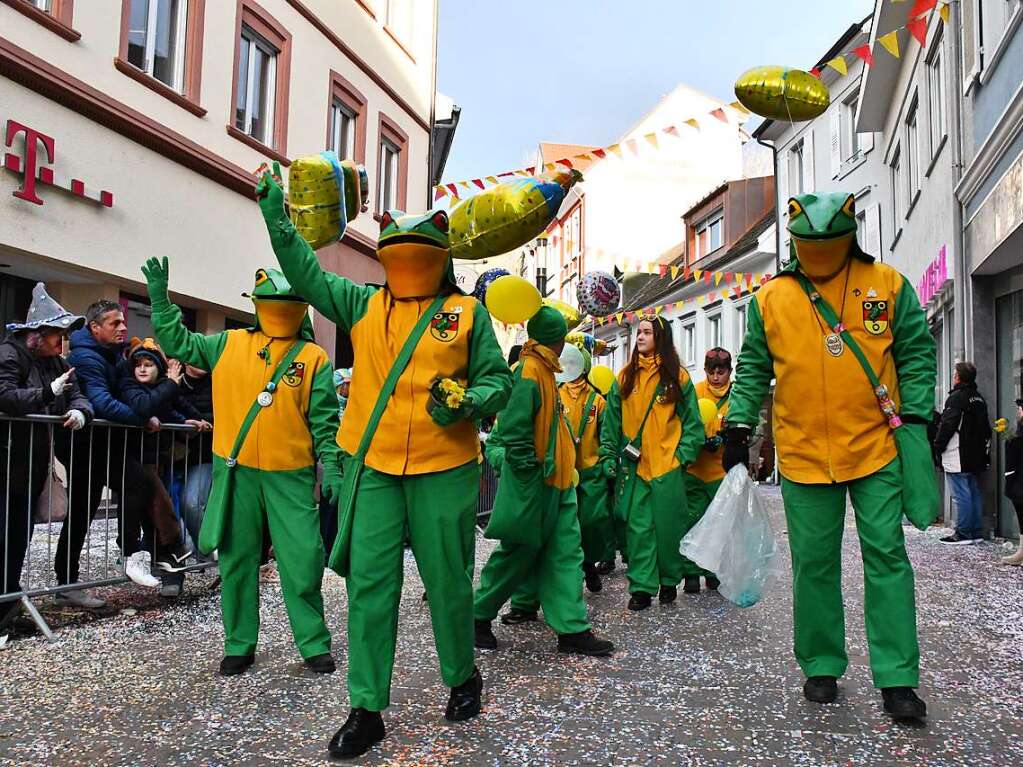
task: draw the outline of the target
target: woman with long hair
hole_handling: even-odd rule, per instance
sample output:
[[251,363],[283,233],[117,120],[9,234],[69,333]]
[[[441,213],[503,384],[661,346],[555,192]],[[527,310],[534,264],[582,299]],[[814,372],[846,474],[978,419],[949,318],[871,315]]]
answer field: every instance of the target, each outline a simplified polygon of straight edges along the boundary
[[657,317],[641,320],[631,358],[609,393],[601,434],[601,466],[607,476],[618,476],[615,497],[627,522],[628,573],[631,611],[647,609],[656,593],[662,603],[671,603],[677,596],[677,587],[685,573],[685,562],[678,549],[688,521],[683,475],[686,467],[696,459],[705,439],[694,388],[687,372],[681,366],[667,320]]

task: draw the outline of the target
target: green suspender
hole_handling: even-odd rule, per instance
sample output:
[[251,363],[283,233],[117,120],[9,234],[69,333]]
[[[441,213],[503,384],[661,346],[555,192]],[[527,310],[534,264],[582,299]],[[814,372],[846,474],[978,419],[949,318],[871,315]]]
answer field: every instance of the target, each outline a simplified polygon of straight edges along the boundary
[[[575,444],[579,444],[587,423],[587,416],[595,400],[596,392],[591,392],[588,397],[583,409],[580,423],[576,432],[573,436]],[[563,418],[566,426],[571,436],[573,431],[572,427],[563,410]]]
[[647,421],[653,406],[657,399],[662,394],[662,384],[659,383],[648,405],[636,435],[627,444],[641,444],[642,436]]
[[[553,405],[554,410],[550,429],[547,449],[544,460],[543,471],[544,478],[551,476],[556,470],[555,460],[557,436],[558,432],[558,411],[561,410],[562,419],[565,419],[563,407],[556,389],[555,391],[555,401]],[[569,431],[571,435],[570,427]]]
[[306,344],[305,340],[299,339],[290,347],[288,351],[278,364],[270,380],[250,407],[240,427],[230,454],[225,461],[229,469],[237,465],[237,457],[257,416],[266,407],[260,402],[261,398],[269,403],[265,406],[271,405],[273,393],[287,370],[300,353]]
[[346,576],[349,564],[350,540],[355,500],[365,458],[383,413],[400,377],[408,365],[415,350],[429,323],[446,299],[446,295],[440,295],[431,304],[413,328],[397,356],[381,389],[366,426],[356,453],[345,461],[343,476],[343,494],[338,506],[339,516],[339,529],[329,560],[329,567],[340,575]]
[[[616,482],[616,508],[622,509],[623,518],[626,516],[631,505],[635,484],[638,478],[638,463],[624,457],[620,454],[618,460],[618,474]],[[662,384],[658,383],[644,415],[637,433],[626,445],[641,445],[643,431],[653,406],[657,399],[662,394]]]

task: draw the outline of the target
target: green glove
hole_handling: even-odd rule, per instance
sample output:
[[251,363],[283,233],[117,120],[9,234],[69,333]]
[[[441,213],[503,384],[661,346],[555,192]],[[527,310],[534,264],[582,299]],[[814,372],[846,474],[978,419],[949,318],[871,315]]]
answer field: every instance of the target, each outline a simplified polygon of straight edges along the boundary
[[149,296],[152,304],[169,303],[168,287],[169,281],[169,274],[168,257],[163,257],[162,261],[154,257],[150,257],[142,268],[142,272],[146,279]]
[[470,418],[474,410],[474,404],[470,396],[466,394],[460,407],[455,410],[443,404],[435,404],[430,411],[430,415],[434,422],[440,426],[445,427],[449,426],[461,420]]
[[514,448],[509,447],[505,449],[505,463],[511,467],[514,471],[524,472],[536,468],[538,464],[533,448],[530,446],[522,446]]
[[329,503],[335,505],[339,504],[342,496],[342,491],[343,481],[341,473],[338,467],[329,465],[325,465],[321,482],[321,497]]
[[614,461],[609,459],[602,462],[600,466],[603,476],[610,479],[617,477],[617,468]]
[[276,221],[286,215],[284,204],[285,200],[283,188],[277,183],[274,177],[281,178],[280,163],[274,160],[272,173],[268,171],[264,173],[256,187],[256,196],[265,220],[269,222]]

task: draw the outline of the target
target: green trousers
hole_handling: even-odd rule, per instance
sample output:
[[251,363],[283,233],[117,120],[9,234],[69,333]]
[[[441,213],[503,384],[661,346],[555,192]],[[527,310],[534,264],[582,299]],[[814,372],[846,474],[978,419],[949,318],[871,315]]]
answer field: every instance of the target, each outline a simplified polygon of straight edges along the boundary
[[577,510],[576,488],[559,491],[561,501],[544,515],[540,548],[525,546],[499,544],[482,570],[474,604],[475,620],[492,621],[502,606],[519,587],[528,586],[528,578],[535,574],[536,592],[547,623],[558,634],[578,633],[589,629],[586,606],[582,593],[581,565],[583,560]]
[[[331,638],[325,623],[321,585],[325,552],[319,530],[319,513],[314,497],[315,471],[313,467],[295,471],[267,472],[236,465],[227,521],[218,552],[218,563],[221,580],[221,604],[225,635],[225,655],[246,655],[255,653],[259,627],[259,571],[265,521],[273,545],[283,596],[295,642],[303,659],[330,652]],[[227,469],[221,460],[214,460],[214,482],[221,481]]]
[[475,517],[478,500],[480,468],[475,461],[456,468],[430,474],[395,476],[364,468],[357,491],[352,521],[350,570],[347,580],[348,602],[348,687],[351,707],[379,711],[388,707],[397,635],[398,612],[403,580],[403,547],[405,529],[427,594],[436,648],[443,682],[450,688],[464,683],[474,672],[474,637],[472,611],[472,574],[475,551]]
[[[682,470],[678,469],[649,481],[636,477],[627,514],[628,577],[630,593],[656,594],[661,586],[677,586],[687,572],[686,561],[679,552],[680,540],[691,524],[688,518]],[[689,567],[699,571],[689,562]]]
[[614,549],[620,553],[623,563],[628,563],[627,535],[627,522],[625,510],[619,502],[616,496],[616,480],[610,479],[608,489],[608,500],[614,540],[612,555],[607,561],[613,560]]
[[879,471],[859,480],[838,484],[799,484],[783,479],[782,490],[793,566],[794,652],[805,676],[841,676],[847,668],[841,583],[841,556],[847,492],[853,505],[865,577],[864,606],[867,638],[875,687],[918,686],[919,664],[913,570],[906,554],[902,524],[902,467],[897,459]]
[[[721,484],[722,480],[706,482],[687,472],[684,476],[684,482],[687,504],[686,519],[683,537],[691,530],[694,525],[702,519],[713,498]],[[689,559],[683,557],[684,569],[684,575],[711,576],[714,574],[699,567]]]

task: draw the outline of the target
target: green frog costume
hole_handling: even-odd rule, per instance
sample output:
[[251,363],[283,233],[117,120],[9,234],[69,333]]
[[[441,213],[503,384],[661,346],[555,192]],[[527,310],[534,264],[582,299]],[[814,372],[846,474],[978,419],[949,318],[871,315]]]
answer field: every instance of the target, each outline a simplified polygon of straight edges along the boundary
[[841,584],[841,545],[848,494],[853,506],[864,566],[866,629],[874,684],[884,691],[885,710],[897,718],[925,716],[926,707],[911,689],[919,685],[919,663],[913,569],[906,554],[902,524],[903,512],[923,528],[936,516],[938,495],[926,438],[926,424],[933,410],[936,373],[936,349],[918,298],[906,277],[863,252],[856,241],[855,198],[847,192],[799,195],[788,202],[791,262],[753,297],[748,310],[748,329],[740,355],[724,433],[724,468],[748,461],[748,439],[771,381],[775,378],[774,423],[793,570],[794,653],[807,679],[804,692],[811,701],[830,702],[836,698],[835,680],[847,669]]
[[259,628],[259,569],[265,523],[268,527],[280,573],[281,586],[295,641],[303,658],[315,671],[332,672],[331,639],[325,624],[321,588],[324,556],[315,497],[317,456],[326,469],[323,492],[335,498],[339,488],[339,451],[335,442],[336,408],[332,367],[325,351],[314,344],[307,303],[293,291],[285,276],[273,269],[258,269],[252,294],[257,321],[252,328],[204,335],[187,331],[178,308],[168,298],[168,264],[150,258],[143,270],[147,280],[155,335],[168,356],[211,372],[214,415],[217,426],[213,434],[213,483],[198,542],[201,552],[218,551],[226,656],[220,667],[224,675],[239,673],[252,664]]

